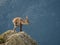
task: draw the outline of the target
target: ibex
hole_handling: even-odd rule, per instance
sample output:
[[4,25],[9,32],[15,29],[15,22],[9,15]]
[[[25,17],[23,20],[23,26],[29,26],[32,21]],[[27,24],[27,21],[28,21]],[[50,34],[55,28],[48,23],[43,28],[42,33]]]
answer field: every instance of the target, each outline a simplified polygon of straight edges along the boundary
[[22,25],[30,24],[29,23],[29,21],[27,15],[25,20],[20,17],[17,17],[12,20],[12,21],[14,25],[13,31],[14,30],[15,31],[17,27],[20,27],[20,31],[22,31]]

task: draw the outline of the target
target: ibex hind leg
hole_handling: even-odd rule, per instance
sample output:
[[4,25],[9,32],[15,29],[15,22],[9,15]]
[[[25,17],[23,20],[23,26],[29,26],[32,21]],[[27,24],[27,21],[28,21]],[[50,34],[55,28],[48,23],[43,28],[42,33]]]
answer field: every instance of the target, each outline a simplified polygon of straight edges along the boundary
[[15,25],[13,29],[14,31],[15,33],[16,31],[16,27]]
[[20,22],[20,33],[22,30],[22,24]]

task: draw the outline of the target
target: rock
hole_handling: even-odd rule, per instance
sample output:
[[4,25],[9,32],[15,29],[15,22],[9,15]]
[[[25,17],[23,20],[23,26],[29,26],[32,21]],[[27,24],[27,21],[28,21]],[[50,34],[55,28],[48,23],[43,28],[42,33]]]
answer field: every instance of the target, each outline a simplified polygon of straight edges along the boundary
[[[15,32],[12,30],[10,30],[2,34],[6,41],[4,44],[5,45],[37,45],[37,42],[30,37],[30,35],[29,35],[23,31],[21,32]],[[5,37],[5,35],[6,35],[6,36]]]
[[10,35],[17,33],[16,30],[14,33],[14,30],[9,30],[5,32],[2,34],[2,35],[5,41],[6,39],[7,41],[7,37],[8,39]]

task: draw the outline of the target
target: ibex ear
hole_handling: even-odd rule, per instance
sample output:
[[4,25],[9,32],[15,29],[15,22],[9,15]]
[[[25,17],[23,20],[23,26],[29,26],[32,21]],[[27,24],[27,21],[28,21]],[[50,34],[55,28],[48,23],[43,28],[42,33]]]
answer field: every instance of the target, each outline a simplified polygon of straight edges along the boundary
[[28,19],[28,16],[26,16],[26,19]]

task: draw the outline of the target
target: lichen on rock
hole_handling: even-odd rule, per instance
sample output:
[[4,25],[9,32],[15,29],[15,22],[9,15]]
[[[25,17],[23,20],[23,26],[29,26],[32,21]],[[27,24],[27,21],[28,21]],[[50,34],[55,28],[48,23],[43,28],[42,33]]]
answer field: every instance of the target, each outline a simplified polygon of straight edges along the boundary
[[4,43],[5,41],[2,35],[0,35],[0,44]]

